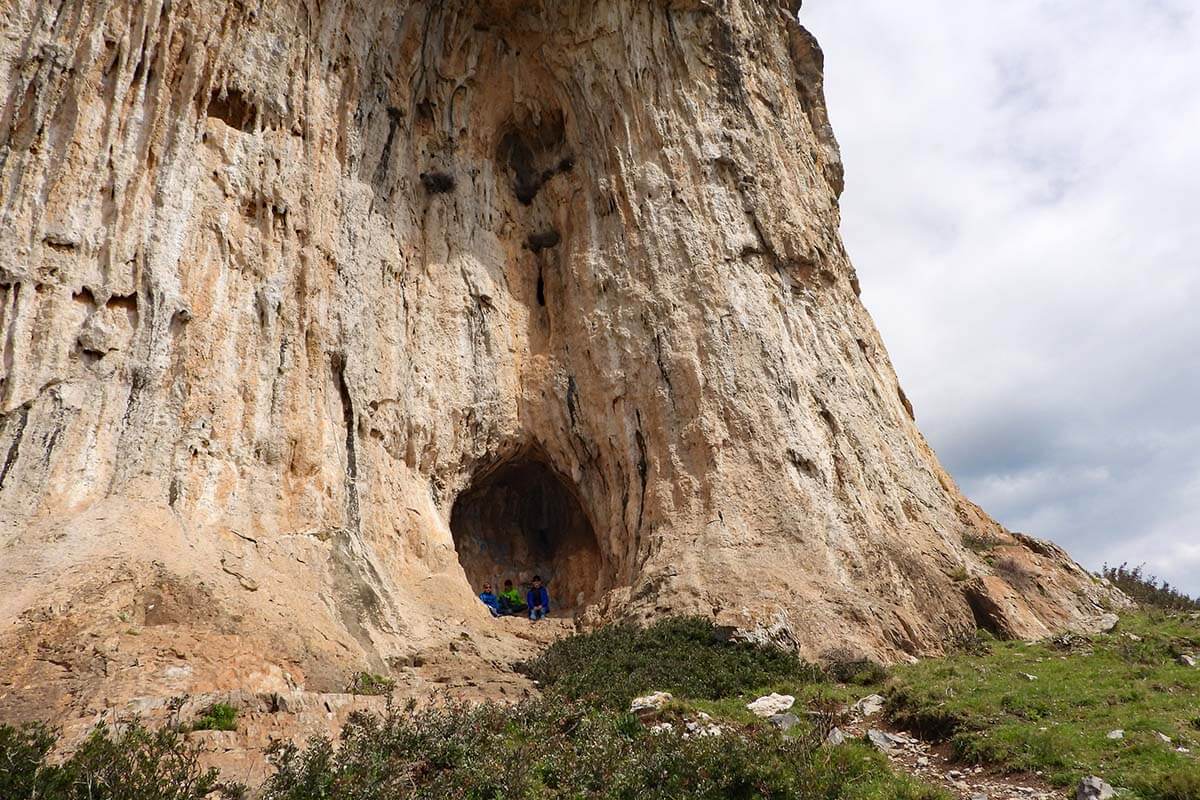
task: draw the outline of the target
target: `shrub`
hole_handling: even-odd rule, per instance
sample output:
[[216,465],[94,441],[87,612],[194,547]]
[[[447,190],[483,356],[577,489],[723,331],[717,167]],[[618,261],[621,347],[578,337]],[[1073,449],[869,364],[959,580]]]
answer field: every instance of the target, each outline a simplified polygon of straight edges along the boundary
[[585,699],[607,709],[625,710],[634,696],[659,689],[694,699],[718,699],[784,682],[814,682],[822,679],[821,670],[776,647],[728,641],[709,619],[683,617],[664,619],[645,629],[630,625],[611,626],[558,641],[533,660],[517,665],[519,670],[548,689],[574,699]]
[[969,550],[977,554],[981,554],[990,553],[999,544],[999,540],[991,534],[972,531],[967,531],[962,534],[962,544]]
[[266,800],[314,800],[335,797],[376,800],[387,798],[539,798],[793,798],[933,797],[932,791],[890,773],[883,758],[858,746],[820,750],[764,726],[743,732],[728,730],[720,736],[686,738],[676,733],[652,734],[626,714],[596,710],[561,697],[526,700],[515,706],[454,704],[422,710],[389,708],[385,714],[358,713],[348,721],[336,746],[324,737],[312,740],[304,750],[286,743],[273,755],[278,769],[263,789]]
[[1179,591],[1165,581],[1160,582],[1157,576],[1146,574],[1144,564],[1131,569],[1126,562],[1117,567],[1111,567],[1106,564],[1102,567],[1101,575],[1140,605],[1172,610],[1200,610],[1200,598],[1193,598]]
[[862,686],[869,686],[883,683],[888,679],[889,675],[887,668],[877,662],[867,659],[836,662],[827,667],[828,675],[837,682]]
[[396,684],[394,679],[368,672],[358,672],[353,675],[351,681],[345,691],[350,694],[379,696],[391,694],[395,688]]
[[97,726],[78,749],[62,763],[50,763],[48,756],[58,740],[58,733],[42,725],[10,726],[0,724],[0,797],[21,800],[32,798],[39,800],[197,800],[210,797],[237,798],[244,795],[243,786],[219,783],[217,770],[203,770],[199,764],[199,750],[170,727],[152,731],[135,721],[121,726]]
[[1148,796],[1161,800],[1197,800],[1200,796],[1200,769],[1187,769],[1189,770],[1173,772],[1161,778],[1144,793]]
[[221,731],[236,731],[238,711],[235,707],[225,703],[214,703],[187,728],[193,731],[214,730]]

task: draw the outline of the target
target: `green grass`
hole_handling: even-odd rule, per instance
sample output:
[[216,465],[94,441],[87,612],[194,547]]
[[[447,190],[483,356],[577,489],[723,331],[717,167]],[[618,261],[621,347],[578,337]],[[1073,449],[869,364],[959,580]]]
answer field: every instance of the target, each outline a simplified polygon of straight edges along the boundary
[[211,706],[188,727],[189,730],[194,731],[214,730],[219,731],[234,731],[237,727],[238,709],[226,703],[216,703]]
[[[1039,771],[1053,784],[1067,787],[1083,776],[1097,773],[1115,786],[1129,788],[1135,796],[1159,800],[1200,799],[1200,731],[1193,722],[1200,713],[1200,669],[1184,667],[1176,661],[1181,652],[1200,652],[1200,623],[1181,614],[1144,612],[1127,616],[1112,634],[1089,637],[1062,637],[1046,643],[991,642],[983,650],[897,668],[886,689],[892,720],[929,737],[948,739],[962,762],[994,765],[1013,772]],[[1113,741],[1106,735],[1115,728],[1125,730],[1125,738]],[[1158,740],[1156,731],[1173,739],[1172,746]],[[1190,754],[1175,752],[1178,745],[1192,750]],[[1021,674],[1037,676],[1031,682]]]

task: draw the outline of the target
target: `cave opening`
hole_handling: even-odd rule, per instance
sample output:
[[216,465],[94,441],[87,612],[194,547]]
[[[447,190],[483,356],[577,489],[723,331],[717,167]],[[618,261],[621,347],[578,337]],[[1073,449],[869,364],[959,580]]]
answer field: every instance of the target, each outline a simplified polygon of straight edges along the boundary
[[523,597],[533,576],[540,575],[550,591],[552,614],[581,610],[596,599],[602,588],[603,560],[594,530],[571,482],[538,457],[527,453],[478,476],[453,504],[450,526],[459,560],[475,593],[479,593],[486,582],[501,590],[506,579],[514,582]]

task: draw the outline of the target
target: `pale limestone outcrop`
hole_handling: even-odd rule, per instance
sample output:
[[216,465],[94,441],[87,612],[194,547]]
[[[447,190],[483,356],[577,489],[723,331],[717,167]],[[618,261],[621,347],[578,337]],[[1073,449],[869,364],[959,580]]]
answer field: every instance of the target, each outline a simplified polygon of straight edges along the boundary
[[494,672],[531,646],[513,626],[492,629],[470,582],[544,571],[585,623],[682,612],[712,615],[746,635],[789,643],[812,657],[930,654],[979,623],[1021,637],[1091,624],[1105,593],[1059,549],[1008,534],[962,496],[924,441],[867,311],[837,230],[842,168],[823,102],[821,52],[789,7],[768,0],[548,2],[128,2],[9,2],[0,47],[0,608],[0,706],[15,714],[88,712],[132,698],[224,689],[337,691],[356,668],[392,673],[416,685],[447,654]]

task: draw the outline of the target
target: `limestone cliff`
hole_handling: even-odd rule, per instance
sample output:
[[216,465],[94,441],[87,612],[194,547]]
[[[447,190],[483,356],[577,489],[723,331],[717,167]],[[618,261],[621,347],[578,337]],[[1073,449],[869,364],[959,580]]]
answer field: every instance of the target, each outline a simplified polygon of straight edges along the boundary
[[223,688],[339,690],[352,670],[372,668],[417,683],[446,652],[501,674],[518,630],[494,627],[473,595],[481,581],[546,574],[560,606],[586,623],[697,611],[817,657],[931,654],[977,625],[1028,638],[1092,623],[1102,591],[1057,547],[1008,534],[962,496],[924,441],[867,311],[838,233],[842,167],[823,101],[821,52],[789,6],[773,0],[410,0],[145,0],[7,0],[0,43],[0,604],[0,710],[85,714],[126,700]]

